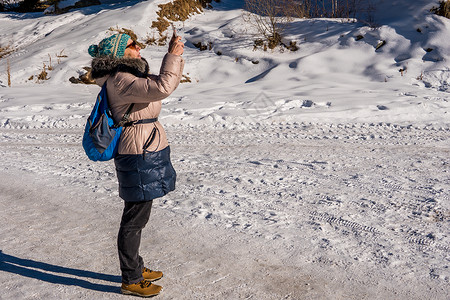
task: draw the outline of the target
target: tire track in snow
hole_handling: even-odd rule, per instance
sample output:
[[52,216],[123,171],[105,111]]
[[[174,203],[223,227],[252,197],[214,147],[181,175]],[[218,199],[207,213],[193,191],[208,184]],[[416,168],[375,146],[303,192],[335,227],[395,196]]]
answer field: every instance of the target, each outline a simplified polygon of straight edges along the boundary
[[354,230],[359,231],[359,230],[373,233],[377,234],[381,233],[379,230],[374,227],[359,224],[359,223],[354,222],[346,220],[341,217],[336,217],[331,215],[327,213],[320,213],[316,211],[312,211],[311,213],[310,211],[311,219],[314,220],[320,220],[325,221],[331,224],[335,224],[335,225],[348,227]]
[[[311,220],[317,221],[317,220],[326,222],[336,226],[342,226],[347,227],[355,231],[364,231],[376,234],[391,236],[393,235],[382,231],[381,231],[374,227],[360,224],[355,222],[346,220],[341,217],[336,217],[327,213],[320,213],[316,211],[309,212]],[[424,246],[430,250],[436,250],[444,252],[450,252],[450,246],[445,245],[437,243],[428,237],[418,236],[413,234],[407,235],[409,234],[402,235],[398,233],[393,234],[399,236],[404,240],[410,243],[419,245],[420,246]]]

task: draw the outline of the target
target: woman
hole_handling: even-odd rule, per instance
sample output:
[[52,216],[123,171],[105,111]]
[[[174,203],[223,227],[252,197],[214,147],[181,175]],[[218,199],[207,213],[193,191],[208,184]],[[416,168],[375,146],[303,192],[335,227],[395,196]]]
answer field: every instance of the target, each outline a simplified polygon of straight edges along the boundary
[[89,54],[94,57],[92,64],[92,76],[100,87],[106,84],[108,100],[115,123],[121,121],[125,113],[130,111],[127,125],[122,133],[117,156],[114,158],[119,184],[119,195],[125,202],[118,238],[118,247],[120,266],[122,274],[121,293],[147,297],[157,295],[163,287],[150,283],[163,277],[162,272],[149,270],[144,265],[143,260],[139,255],[141,232],[149,218],[153,199],[163,196],[175,188],[176,173],[170,161],[170,150],[164,129],[157,119],[161,110],[161,100],[169,96],[177,87],[180,81],[185,61],[181,57],[184,47],[180,37],[174,35],[169,45],[169,50],[163,60],[159,75],[148,75],[149,68],[145,59],[141,58],[139,46],[126,34],[116,34],[89,48]]

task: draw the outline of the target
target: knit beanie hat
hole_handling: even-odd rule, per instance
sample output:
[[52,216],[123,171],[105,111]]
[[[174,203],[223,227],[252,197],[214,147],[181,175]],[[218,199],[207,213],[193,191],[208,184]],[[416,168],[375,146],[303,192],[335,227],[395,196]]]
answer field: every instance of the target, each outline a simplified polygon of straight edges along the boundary
[[119,58],[123,57],[128,41],[131,37],[126,34],[115,34],[110,37],[104,39],[97,45],[91,45],[88,50],[89,54],[93,57],[110,56],[114,57]]

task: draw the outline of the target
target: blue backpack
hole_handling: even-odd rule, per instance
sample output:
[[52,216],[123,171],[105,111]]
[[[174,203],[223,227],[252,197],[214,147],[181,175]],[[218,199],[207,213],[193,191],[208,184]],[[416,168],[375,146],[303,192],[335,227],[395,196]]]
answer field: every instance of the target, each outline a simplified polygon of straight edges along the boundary
[[115,124],[108,104],[106,88],[106,82],[97,97],[97,99],[93,109],[86,123],[82,144],[86,154],[92,161],[106,161],[116,157],[120,137],[124,126],[128,125],[129,116],[134,104],[131,104],[122,118],[119,124]]

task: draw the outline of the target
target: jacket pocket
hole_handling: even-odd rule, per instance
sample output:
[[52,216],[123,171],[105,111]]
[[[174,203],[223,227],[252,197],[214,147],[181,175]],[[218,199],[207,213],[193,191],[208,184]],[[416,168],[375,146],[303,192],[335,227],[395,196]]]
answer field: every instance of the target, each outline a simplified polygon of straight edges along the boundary
[[[155,125],[143,146],[143,151],[144,161],[145,159],[146,154],[155,153],[159,146],[160,140],[160,134],[159,130]],[[152,144],[155,140],[157,133],[159,137],[158,140],[159,140],[158,143],[157,147],[152,151],[147,150]]]

